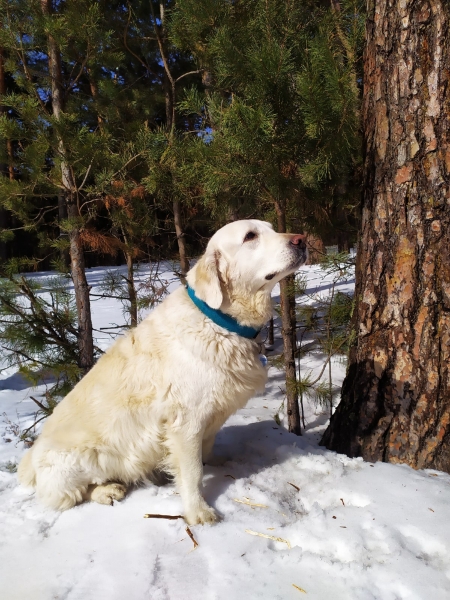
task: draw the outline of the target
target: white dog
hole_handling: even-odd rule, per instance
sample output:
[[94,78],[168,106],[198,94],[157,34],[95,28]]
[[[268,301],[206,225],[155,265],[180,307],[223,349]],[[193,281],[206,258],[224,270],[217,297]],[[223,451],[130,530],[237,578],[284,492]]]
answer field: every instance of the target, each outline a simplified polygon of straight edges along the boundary
[[306,261],[306,248],[302,235],[275,233],[270,224],[257,220],[245,220],[231,223],[219,230],[211,239],[204,254],[187,276],[188,286],[177,289],[136,328],[117,341],[57,407],[44,425],[41,435],[20,463],[18,474],[22,484],[35,487],[40,501],[61,511],[87,499],[106,504],[123,499],[128,485],[146,478],[159,469],[173,475],[182,497],[186,520],[190,524],[215,522],[219,516],[201,497],[203,461],[207,461],[212,449],[216,433],[231,414],[243,407],[256,392],[263,389],[266,381],[266,369],[262,366],[254,337],[272,314],[271,291],[274,285]]

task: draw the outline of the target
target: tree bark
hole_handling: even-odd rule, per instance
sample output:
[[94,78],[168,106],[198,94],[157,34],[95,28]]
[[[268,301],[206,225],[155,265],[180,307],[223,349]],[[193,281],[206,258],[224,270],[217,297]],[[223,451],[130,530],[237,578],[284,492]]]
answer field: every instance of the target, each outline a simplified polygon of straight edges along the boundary
[[136,327],[138,322],[138,309],[137,296],[134,281],[133,259],[130,251],[125,251],[127,267],[127,286],[128,296],[130,303],[130,323],[131,327]]
[[[59,235],[60,239],[67,238],[67,234],[61,227],[61,223],[67,219],[67,205],[65,195],[62,191],[58,195],[58,213]],[[65,268],[69,271],[70,265],[70,251],[66,248],[61,248],[60,251],[60,259]]]
[[[0,48],[0,96],[6,94],[6,83],[4,67],[4,52],[3,48]],[[4,208],[0,206],[0,229],[6,229],[8,224],[8,217],[7,212]],[[0,261],[3,262],[7,259],[7,252],[6,243],[0,241]],[[3,176],[7,174],[10,166],[6,164],[0,164],[0,174]],[[5,114],[6,108],[0,100],[0,115]],[[12,148],[8,145],[11,140],[7,140],[7,156]]]
[[367,25],[367,44],[364,61],[363,125],[365,134],[365,153],[362,230],[357,262],[355,324],[356,342],[351,351],[348,374],[344,382],[341,401],[322,440],[328,448],[371,461],[403,462],[415,468],[434,468],[450,472],[450,125],[450,4],[441,0],[392,0],[370,0]]
[[[73,175],[67,160],[67,151],[63,139],[59,136],[58,143],[58,151],[61,164],[61,178],[66,205],[68,218],[72,220],[73,225],[69,233],[71,269],[77,309],[78,323],[78,333],[79,367],[85,372],[92,368],[94,361],[94,351],[91,312],[90,305],[89,288],[86,277],[84,252],[79,228],[75,224],[76,220],[80,217],[77,200],[77,190]],[[52,104],[52,112],[56,120],[60,119],[64,110],[64,92],[62,82],[62,69],[60,52],[56,42],[52,35],[48,33],[48,56],[49,74],[51,82]],[[41,0],[42,12],[48,17],[52,12],[52,0]],[[59,209],[61,209],[61,201],[59,200]]]
[[268,328],[268,346],[273,347],[274,345],[274,319],[275,318],[271,317]]
[[[294,275],[291,275],[280,281],[280,299],[284,361],[285,367],[286,389],[288,424],[288,430],[297,435],[301,435],[300,416],[295,362],[296,338],[295,298],[294,287]],[[285,204],[278,202],[276,206],[278,230],[279,233],[286,233],[286,209]]]
[[173,207],[175,227],[177,238],[180,261],[180,265],[181,277],[184,282],[186,274],[189,270],[189,260],[188,260],[181,217],[181,209],[179,201],[173,201]]
[[[90,299],[89,292],[90,288],[87,282],[85,268],[85,262],[82,242],[79,228],[74,228],[69,232],[71,267],[72,279],[74,283],[74,287],[77,310],[78,326],[79,367],[85,372],[89,371],[92,367],[94,363],[94,351]],[[79,215],[78,208],[76,202],[69,201],[67,206],[69,219],[76,219]]]

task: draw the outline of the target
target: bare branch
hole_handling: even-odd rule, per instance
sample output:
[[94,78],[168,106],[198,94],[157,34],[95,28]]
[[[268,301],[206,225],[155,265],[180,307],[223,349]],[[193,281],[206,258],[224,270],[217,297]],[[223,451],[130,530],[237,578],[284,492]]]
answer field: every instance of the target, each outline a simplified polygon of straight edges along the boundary
[[184,74],[183,74],[176,79],[175,82],[176,83],[182,79],[187,76],[204,72],[205,69],[200,69],[194,71],[188,72]]

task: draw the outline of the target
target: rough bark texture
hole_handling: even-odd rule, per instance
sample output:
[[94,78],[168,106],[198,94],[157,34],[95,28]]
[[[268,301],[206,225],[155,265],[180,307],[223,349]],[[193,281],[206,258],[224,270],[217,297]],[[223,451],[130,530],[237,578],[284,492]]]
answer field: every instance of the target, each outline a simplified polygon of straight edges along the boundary
[[[94,363],[94,351],[90,302],[90,298],[89,294],[90,288],[87,282],[85,268],[85,262],[82,242],[79,229],[75,228],[69,232],[71,267],[71,271],[74,287],[77,310],[78,322],[78,338],[79,360],[79,367],[85,372],[91,369]],[[73,202],[68,202],[68,217],[74,219],[79,216],[77,204]]]
[[182,224],[181,215],[181,209],[179,201],[174,201],[173,204],[174,220],[179,252],[180,260],[180,265],[181,277],[184,284],[186,274],[189,270],[189,261],[187,255],[185,240]]
[[131,327],[136,327],[138,322],[138,307],[137,296],[135,287],[134,282],[134,277],[133,258],[130,252],[127,251],[125,254],[126,255],[127,271],[127,286],[128,296],[130,304],[130,323]]
[[416,468],[430,467],[450,472],[450,142],[449,138],[450,112],[450,3],[441,0],[369,0],[363,112],[365,139],[365,174],[361,239],[358,256],[355,319],[357,339],[351,354],[348,374],[344,382],[341,401],[322,440],[328,448],[373,461],[404,462]]
[[[78,333],[79,367],[86,372],[94,365],[94,351],[89,291],[85,270],[85,262],[82,242],[79,228],[74,226],[69,233],[71,268],[77,309],[78,323]],[[64,109],[64,92],[62,82],[62,71],[60,51],[54,38],[49,33],[48,38],[48,57],[49,73],[51,81],[52,103],[53,116],[59,121]],[[59,138],[58,147],[59,158],[61,162],[61,179],[64,190],[63,194],[66,202],[67,215],[74,224],[80,215],[77,200],[77,191],[74,177],[66,159],[67,153],[63,140]],[[52,12],[52,0],[41,0],[41,7],[44,15],[50,16]],[[61,198],[58,202],[61,211]]]
[[[298,397],[296,370],[295,364],[296,336],[295,302],[294,285],[294,276],[292,275],[287,277],[280,282],[280,301],[284,360],[285,368],[287,409],[288,421],[288,428],[290,432],[301,436],[300,415]],[[285,205],[278,203],[276,204],[278,231],[280,233],[286,233],[286,216]]]

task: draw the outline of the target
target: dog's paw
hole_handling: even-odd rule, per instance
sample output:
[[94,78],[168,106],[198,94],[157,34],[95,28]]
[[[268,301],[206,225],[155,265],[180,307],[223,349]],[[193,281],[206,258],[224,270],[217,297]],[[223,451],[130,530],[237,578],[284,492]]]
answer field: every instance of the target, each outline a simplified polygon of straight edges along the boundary
[[119,501],[123,499],[126,493],[127,489],[124,485],[116,483],[111,483],[109,484],[99,485],[94,488],[90,494],[90,500],[102,504],[113,505],[114,500]]
[[194,512],[193,510],[186,515],[185,519],[189,525],[203,524],[207,524],[211,525],[220,521],[220,517],[216,511],[205,503],[206,504]]

